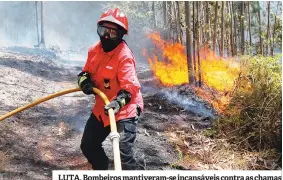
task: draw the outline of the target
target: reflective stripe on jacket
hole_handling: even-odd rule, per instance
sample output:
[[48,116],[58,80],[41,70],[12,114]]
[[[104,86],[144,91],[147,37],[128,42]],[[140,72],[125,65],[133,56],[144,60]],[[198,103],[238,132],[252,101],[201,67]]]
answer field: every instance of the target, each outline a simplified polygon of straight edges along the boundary
[[[83,69],[84,72],[88,72],[91,74],[91,78],[96,87],[102,91],[108,98],[111,101],[116,97],[118,92],[122,89],[127,91],[131,93],[131,101],[121,109],[115,116],[116,121],[128,118],[135,117],[137,114],[137,105],[143,110],[143,101],[142,96],[140,90],[140,84],[137,77],[135,60],[133,55],[126,43],[123,40],[115,49],[109,52],[105,53],[102,48],[101,43],[99,42],[89,48],[87,61]],[[105,127],[109,125],[109,117],[104,114],[104,100],[97,95],[95,95],[95,104],[92,111],[97,118],[103,121]]]

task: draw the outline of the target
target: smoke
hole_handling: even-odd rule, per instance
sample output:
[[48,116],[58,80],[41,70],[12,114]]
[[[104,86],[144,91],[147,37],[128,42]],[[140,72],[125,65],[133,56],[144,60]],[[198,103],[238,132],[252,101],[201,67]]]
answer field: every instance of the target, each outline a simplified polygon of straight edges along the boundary
[[[44,35],[47,48],[54,46],[59,48],[62,50],[70,50],[78,52],[86,51],[91,44],[95,43],[98,39],[96,32],[96,23],[102,13],[101,6],[104,2],[44,2]],[[36,21],[36,9],[35,2],[0,2],[0,18],[1,22],[0,31],[0,46],[27,46],[31,47],[38,44]],[[39,33],[40,33],[40,2],[38,2]]]
[[197,116],[202,116],[212,118],[210,119],[215,119],[214,111],[213,113],[213,108],[210,107],[205,103],[199,100],[194,96],[190,96],[180,95],[178,91],[170,91],[167,89],[162,89],[161,92],[166,98],[171,103],[183,108],[187,111],[199,115]]
[[35,24],[33,28],[33,23],[35,23],[34,19],[32,17],[36,13],[31,11],[32,3],[30,2],[0,2],[0,19],[1,23],[0,30],[0,45],[3,46],[10,46],[14,45],[27,46],[31,46],[36,40],[36,36],[35,26]]
[[146,82],[146,83],[142,81],[141,86],[141,92],[147,97],[155,96],[164,101],[165,101],[173,106],[176,106],[183,110],[180,111],[186,111],[200,117],[204,117],[213,120],[217,118],[218,114],[210,104],[202,99],[197,95],[193,89],[186,85],[184,85],[177,87],[172,87],[168,88],[164,87],[152,79],[150,82]]
[[[44,1],[44,34],[46,47],[49,48],[54,49],[64,55],[65,59],[80,60],[86,61],[87,51],[90,46],[99,40],[96,30],[97,26],[96,24],[102,13],[103,12],[110,7],[116,7],[117,2],[58,2]],[[0,47],[22,46],[32,48],[38,44],[36,21],[36,7],[35,2],[18,2],[0,2]],[[125,39],[129,45],[135,56],[138,65],[148,65],[146,60],[141,53],[142,48],[147,47],[149,42],[146,38],[147,29],[136,29],[137,24],[141,24],[142,21],[127,15],[129,20],[129,34],[125,36]],[[41,31],[40,27],[41,21],[40,15],[41,13],[40,2],[38,2],[38,24],[39,36]],[[126,8],[120,7],[122,11]]]

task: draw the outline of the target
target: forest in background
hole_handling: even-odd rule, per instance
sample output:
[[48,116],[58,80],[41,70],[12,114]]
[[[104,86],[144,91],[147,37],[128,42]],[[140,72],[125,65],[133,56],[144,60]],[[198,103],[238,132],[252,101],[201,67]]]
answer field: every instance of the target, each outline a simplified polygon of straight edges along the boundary
[[155,75],[165,86],[176,86],[188,83],[195,88],[199,95],[211,103],[221,115],[214,123],[212,128],[205,131],[206,135],[213,138],[226,139],[233,144],[231,148],[252,151],[257,151],[263,153],[265,157],[271,158],[281,165],[282,139],[282,76],[282,1],[276,1],[218,1],[214,2],[210,1],[203,2],[197,1],[192,2],[170,1],[161,2],[126,2],[108,3],[107,7],[121,7],[129,17],[130,22],[140,22],[132,24],[132,33],[135,39],[140,39],[144,38],[140,30],[144,30],[151,35],[147,37],[152,40],[154,45],[140,48],[144,48],[145,54]]

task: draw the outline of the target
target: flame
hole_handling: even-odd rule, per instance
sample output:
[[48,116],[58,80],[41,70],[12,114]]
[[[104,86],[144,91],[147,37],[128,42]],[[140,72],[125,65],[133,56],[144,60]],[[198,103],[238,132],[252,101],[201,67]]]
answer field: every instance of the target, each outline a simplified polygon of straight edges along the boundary
[[[217,93],[212,94],[200,88],[196,88],[196,92],[203,98],[211,103],[213,107],[222,112],[225,110],[231,99],[230,95],[233,90],[235,86],[235,79],[239,76],[240,70],[240,64],[231,58],[224,58],[217,56],[206,46],[200,50],[200,70],[197,67],[196,77],[198,82],[198,72],[200,71],[202,80],[203,84],[217,91]],[[147,36],[152,40],[155,48],[148,53],[147,50],[143,49],[143,54],[147,59],[152,70],[156,78],[160,80],[163,85],[167,86],[171,86],[180,85],[185,83],[189,83],[188,74],[188,69],[186,51],[185,53],[186,48],[182,44],[178,43],[171,43],[166,41],[162,39],[158,33],[152,33]]]
[[[160,35],[156,33],[151,33],[148,37],[153,40],[155,47],[155,53],[154,51],[152,57],[148,57],[148,61],[152,70],[154,74],[164,85],[169,86],[179,85],[184,83],[188,83],[188,68],[186,65],[186,55],[184,52],[185,49],[184,46],[178,43],[172,44],[161,39]],[[162,60],[159,59],[158,53],[163,55],[162,56]],[[143,50],[143,55],[147,56],[146,50]]]
[[198,87],[194,88],[194,89],[198,95],[199,96],[203,99],[204,99],[210,103],[218,112],[223,113],[224,113],[230,103],[231,97],[230,95],[224,92],[212,92],[206,89],[200,88]]
[[215,89],[219,91],[232,91],[235,85],[235,81],[238,76],[240,72],[240,64],[233,59],[231,58],[227,58],[225,59],[215,55],[207,46],[200,50],[201,72],[203,79],[204,83],[205,83],[210,87]]

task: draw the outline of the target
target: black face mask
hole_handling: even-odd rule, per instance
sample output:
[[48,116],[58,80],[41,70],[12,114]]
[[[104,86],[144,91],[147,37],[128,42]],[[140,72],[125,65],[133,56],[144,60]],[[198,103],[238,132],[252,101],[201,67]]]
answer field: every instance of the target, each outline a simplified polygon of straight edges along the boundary
[[108,39],[110,38],[106,39],[105,37],[100,37],[101,42],[103,50],[105,51],[103,52],[109,52],[113,50],[122,42],[122,38],[119,38],[115,40]]

